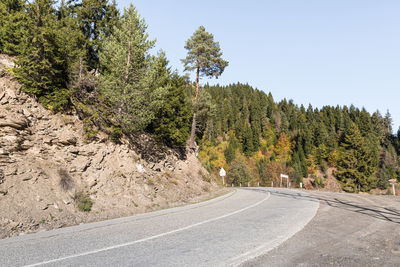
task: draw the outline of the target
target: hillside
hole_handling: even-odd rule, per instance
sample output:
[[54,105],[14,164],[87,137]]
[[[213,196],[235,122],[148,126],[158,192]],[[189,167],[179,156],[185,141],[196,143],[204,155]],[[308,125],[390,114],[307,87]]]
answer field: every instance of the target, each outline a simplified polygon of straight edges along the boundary
[[[390,193],[389,179],[400,179],[400,132],[393,134],[391,114],[387,112],[383,117],[378,110],[371,114],[363,108],[340,106],[324,106],[317,109],[310,104],[306,107],[297,105],[291,100],[275,101],[272,95],[245,84],[238,83],[225,86],[205,86],[203,92],[204,105],[209,108],[203,112],[209,115],[199,122],[201,130],[198,135],[200,146],[199,158],[210,172],[218,173],[220,166],[228,170],[228,181],[236,184],[245,183],[268,185],[280,183],[280,173],[286,173],[292,178],[292,186],[298,186],[302,182],[309,188],[351,192],[365,192]],[[250,175],[243,175],[230,178],[230,170],[239,168]]]
[[[12,59],[1,54],[0,59],[0,199],[0,238],[17,235],[23,233],[55,228],[87,222],[130,215],[183,204],[211,197],[221,190],[216,183],[209,178],[208,173],[201,165],[195,155],[189,153],[184,160],[172,149],[161,148],[147,135],[140,136],[140,145],[148,149],[148,154],[158,154],[158,157],[143,157],[139,150],[123,138],[121,144],[116,144],[110,141],[107,135],[99,133],[93,141],[85,140],[82,128],[83,124],[77,117],[72,115],[52,114],[34,99],[20,91],[20,85],[15,78],[5,72],[5,68],[13,66]],[[90,206],[89,202],[93,204],[90,211],[82,211]]]

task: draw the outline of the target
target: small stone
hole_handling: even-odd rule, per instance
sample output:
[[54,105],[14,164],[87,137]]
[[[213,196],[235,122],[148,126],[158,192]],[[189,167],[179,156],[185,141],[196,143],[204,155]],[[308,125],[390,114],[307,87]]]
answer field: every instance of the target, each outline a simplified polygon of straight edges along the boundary
[[52,143],[53,139],[49,137],[44,137],[43,140],[44,145],[45,144],[52,145]]
[[14,91],[10,89],[9,89],[7,90],[6,91],[6,92],[10,98],[15,99],[16,97],[16,95]]
[[26,176],[21,180],[26,181],[31,180],[33,178],[30,174],[29,176]]
[[139,173],[145,173],[145,171],[144,167],[140,164],[136,164],[136,167]]

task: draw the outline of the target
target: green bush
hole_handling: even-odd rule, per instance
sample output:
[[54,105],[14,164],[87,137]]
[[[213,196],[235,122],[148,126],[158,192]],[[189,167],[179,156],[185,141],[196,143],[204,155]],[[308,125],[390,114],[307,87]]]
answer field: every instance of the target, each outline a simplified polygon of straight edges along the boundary
[[65,89],[58,89],[44,96],[39,97],[39,102],[46,108],[54,112],[58,112],[65,111],[70,107],[70,103],[69,99],[71,94],[69,90]]
[[319,187],[324,188],[324,186],[325,186],[322,178],[318,176],[315,178],[316,185]]
[[113,142],[117,144],[120,143],[120,140],[123,134],[122,133],[122,129],[119,127],[115,127],[113,126],[111,130],[111,132],[110,137]]
[[252,174],[250,170],[243,160],[237,159],[230,164],[228,173],[227,177],[227,181],[236,185],[237,187],[240,183],[244,184],[248,182],[252,179]]
[[328,169],[328,163],[324,160],[322,160],[321,163],[320,168],[321,166],[321,171],[324,173],[326,173]]
[[88,195],[82,192],[78,192],[76,195],[75,201],[76,201],[78,208],[81,211],[87,212],[91,211],[91,210],[93,203],[90,199]]
[[93,124],[90,120],[91,119],[85,118],[83,121],[83,126],[84,138],[85,142],[89,142],[95,140],[97,136],[98,132],[93,128],[95,127]]

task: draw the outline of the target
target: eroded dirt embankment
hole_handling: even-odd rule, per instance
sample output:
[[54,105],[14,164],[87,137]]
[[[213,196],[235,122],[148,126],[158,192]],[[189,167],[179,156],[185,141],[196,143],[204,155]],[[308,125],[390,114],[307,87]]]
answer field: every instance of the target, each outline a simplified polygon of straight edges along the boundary
[[[0,233],[0,238],[93,221],[130,215],[183,204],[211,197],[219,193],[220,188],[214,181],[210,180],[207,171],[203,168],[195,155],[189,154],[184,158],[172,150],[158,147],[149,136],[143,135],[138,138],[141,147],[159,155],[151,161],[125,140],[120,144],[113,144],[105,134],[100,133],[91,141],[85,141],[82,121],[76,116],[53,114],[46,110],[32,98],[22,92],[16,79],[1,70],[14,65],[8,56],[0,55]],[[81,211],[78,205],[83,198],[83,204],[93,202],[90,212]]]

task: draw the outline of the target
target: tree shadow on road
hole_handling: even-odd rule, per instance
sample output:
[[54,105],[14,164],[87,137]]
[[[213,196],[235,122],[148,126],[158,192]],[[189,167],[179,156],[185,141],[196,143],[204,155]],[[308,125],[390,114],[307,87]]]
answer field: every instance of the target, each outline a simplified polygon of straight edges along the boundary
[[400,224],[400,210],[390,207],[384,207],[376,205],[365,203],[359,203],[337,198],[338,197],[331,198],[323,196],[309,195],[302,194],[301,192],[297,192],[289,193],[271,189],[268,191],[273,195],[284,197],[313,201],[317,200],[329,206],[336,208],[342,209],[353,212],[394,223]]

